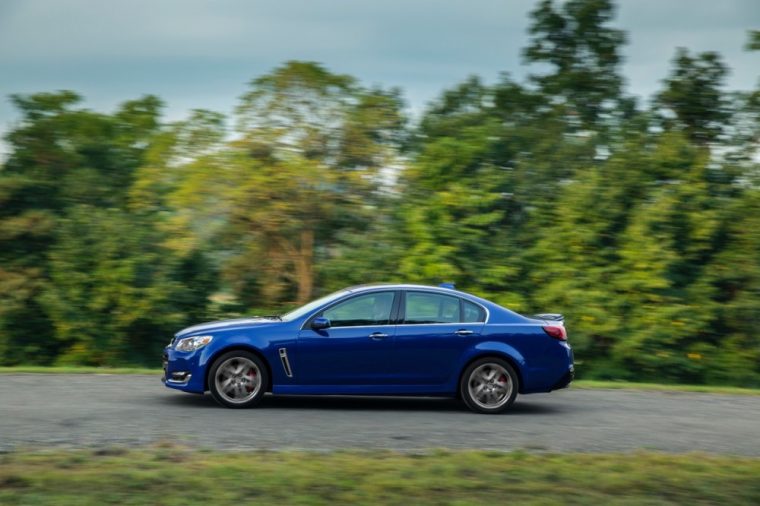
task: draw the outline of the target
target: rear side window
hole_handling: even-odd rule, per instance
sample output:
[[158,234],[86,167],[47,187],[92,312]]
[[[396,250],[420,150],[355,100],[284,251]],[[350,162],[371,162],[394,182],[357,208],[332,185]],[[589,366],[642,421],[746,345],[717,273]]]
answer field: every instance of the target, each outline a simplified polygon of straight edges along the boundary
[[462,300],[463,308],[463,317],[462,321],[467,323],[476,322],[485,322],[485,312],[483,308],[473,303],[466,300]]
[[461,322],[460,305],[460,299],[457,297],[433,293],[417,292],[407,292],[406,296],[405,317],[405,323],[410,324],[452,323]]

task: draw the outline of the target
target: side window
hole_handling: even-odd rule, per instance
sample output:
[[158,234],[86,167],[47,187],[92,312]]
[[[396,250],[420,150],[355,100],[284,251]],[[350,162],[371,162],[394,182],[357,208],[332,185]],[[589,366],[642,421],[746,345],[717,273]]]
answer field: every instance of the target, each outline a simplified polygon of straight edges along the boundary
[[394,292],[378,292],[356,296],[336,305],[322,312],[321,315],[329,319],[332,327],[342,327],[372,325],[385,325],[389,324],[394,299]]
[[463,305],[463,317],[462,322],[472,323],[473,322],[485,322],[485,310],[478,305],[463,299],[462,301]]
[[451,296],[433,293],[421,292],[406,292],[405,323],[410,324],[452,323],[461,322],[459,298]]

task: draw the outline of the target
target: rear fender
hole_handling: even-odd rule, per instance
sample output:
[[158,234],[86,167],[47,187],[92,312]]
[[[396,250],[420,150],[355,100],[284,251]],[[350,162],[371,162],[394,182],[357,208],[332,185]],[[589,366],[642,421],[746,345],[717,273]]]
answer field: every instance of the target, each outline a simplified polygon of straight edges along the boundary
[[505,343],[496,341],[484,341],[475,345],[465,353],[457,368],[457,373],[453,379],[453,387],[458,390],[460,377],[469,363],[482,357],[491,356],[495,356],[503,359],[510,363],[515,369],[520,383],[520,391],[521,393],[528,379],[526,376],[526,361],[523,355],[515,348]]

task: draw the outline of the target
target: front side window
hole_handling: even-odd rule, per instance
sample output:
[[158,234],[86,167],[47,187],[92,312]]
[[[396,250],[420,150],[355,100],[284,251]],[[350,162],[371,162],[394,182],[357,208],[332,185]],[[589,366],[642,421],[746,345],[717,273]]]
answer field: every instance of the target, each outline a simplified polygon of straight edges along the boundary
[[368,326],[377,325],[389,325],[394,298],[394,292],[376,292],[351,298],[323,311],[321,315],[329,319],[331,327]]
[[421,292],[407,292],[406,296],[405,317],[405,323],[410,324],[456,323],[461,321],[460,308],[460,298],[441,294]]

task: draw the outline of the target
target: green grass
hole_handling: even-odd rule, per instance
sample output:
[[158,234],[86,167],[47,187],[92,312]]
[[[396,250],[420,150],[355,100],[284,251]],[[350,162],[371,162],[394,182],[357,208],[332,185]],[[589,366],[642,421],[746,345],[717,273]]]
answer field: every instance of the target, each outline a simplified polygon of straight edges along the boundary
[[7,454],[0,456],[0,504],[70,505],[109,504],[193,505],[198,504],[536,504],[548,505],[587,504],[760,504],[760,459],[695,454],[681,455],[650,453],[598,455],[592,454],[532,454],[521,452],[504,453],[479,451],[426,453],[362,452],[311,453],[305,452],[203,452],[170,445],[129,451],[119,448]]
[[622,381],[575,380],[571,385],[571,388],[590,389],[628,389],[652,391],[671,391],[712,393],[742,395],[760,395],[760,389],[725,386],[701,385],[669,384],[647,383],[639,383]]

